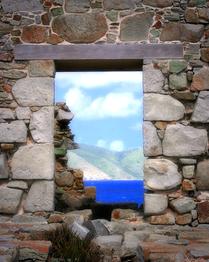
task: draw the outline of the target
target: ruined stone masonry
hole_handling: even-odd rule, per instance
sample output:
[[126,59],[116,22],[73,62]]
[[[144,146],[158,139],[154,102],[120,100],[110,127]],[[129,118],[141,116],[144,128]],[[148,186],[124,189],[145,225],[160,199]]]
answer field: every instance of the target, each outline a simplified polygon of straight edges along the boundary
[[[0,213],[13,214],[19,212],[52,211],[54,207],[54,172],[55,168],[54,153],[54,146],[57,142],[54,138],[54,87],[53,81],[55,70],[54,61],[43,60],[23,61],[14,61],[13,47],[17,44],[27,44],[70,45],[80,43],[90,44],[151,43],[182,43],[184,50],[184,58],[176,60],[144,60],[144,153],[147,158],[144,169],[144,177],[147,190],[145,197],[144,213],[152,224],[175,224],[196,226],[200,223],[209,223],[209,161],[208,148],[209,114],[209,3],[205,0],[83,0],[79,1],[73,0],[1,0],[0,19],[0,136],[0,177],[1,181],[0,196]],[[56,148],[55,153],[63,151]]]

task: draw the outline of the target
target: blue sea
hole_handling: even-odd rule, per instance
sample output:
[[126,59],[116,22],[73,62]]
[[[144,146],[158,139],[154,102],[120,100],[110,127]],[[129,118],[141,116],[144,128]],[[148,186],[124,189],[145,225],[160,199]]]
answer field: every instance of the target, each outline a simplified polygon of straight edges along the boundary
[[96,188],[96,202],[107,204],[114,203],[137,203],[139,207],[144,201],[144,185],[143,180],[86,180],[88,181],[84,181],[84,185],[87,186],[95,186]]

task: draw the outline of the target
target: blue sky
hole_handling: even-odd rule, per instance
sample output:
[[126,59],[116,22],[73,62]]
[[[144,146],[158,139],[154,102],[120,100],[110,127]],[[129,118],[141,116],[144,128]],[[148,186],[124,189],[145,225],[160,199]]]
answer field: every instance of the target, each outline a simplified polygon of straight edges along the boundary
[[65,101],[75,116],[71,124],[72,131],[75,135],[75,142],[102,147],[115,151],[122,151],[139,147],[142,147],[142,127],[143,111],[142,98],[143,94],[142,87],[142,72],[127,72],[121,71],[119,72],[60,72],[56,74],[55,83],[56,89],[56,102]]

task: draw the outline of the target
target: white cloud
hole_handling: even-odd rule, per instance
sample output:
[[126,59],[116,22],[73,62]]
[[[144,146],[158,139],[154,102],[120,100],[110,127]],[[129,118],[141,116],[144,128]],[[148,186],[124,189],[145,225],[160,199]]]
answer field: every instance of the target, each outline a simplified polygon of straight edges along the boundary
[[83,89],[92,89],[104,87],[109,88],[112,84],[119,83],[123,83],[123,86],[131,87],[134,85],[139,85],[139,89],[142,82],[142,73],[140,72],[134,72],[118,71],[114,71],[112,72],[60,72],[56,74],[56,82],[59,87],[63,88],[75,86],[79,87]]
[[142,100],[136,99],[132,93],[125,92],[123,93],[108,93],[107,95],[99,97],[93,99],[86,95],[78,88],[72,88],[67,92],[65,96],[66,102],[69,107],[76,117],[84,120],[95,119],[100,119],[108,117],[127,117],[127,116],[139,114],[139,110]]
[[108,146],[107,141],[103,140],[104,139],[99,139],[96,144],[96,146],[104,148],[107,148]]
[[110,145],[110,150],[120,152],[124,150],[124,144],[122,140],[115,140],[111,142]]

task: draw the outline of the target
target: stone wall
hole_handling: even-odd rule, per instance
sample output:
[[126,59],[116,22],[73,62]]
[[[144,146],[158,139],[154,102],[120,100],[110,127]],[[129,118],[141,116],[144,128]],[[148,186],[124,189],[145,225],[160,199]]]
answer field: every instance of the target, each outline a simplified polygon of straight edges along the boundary
[[[64,45],[80,43],[93,43],[98,44],[117,43],[182,43],[184,47],[184,57],[180,60],[172,60],[144,61],[144,152],[148,158],[145,163],[145,183],[148,191],[145,197],[145,215],[149,216],[152,224],[191,224],[195,226],[199,223],[209,223],[209,162],[208,158],[209,102],[209,70],[208,66],[209,58],[209,11],[208,0],[83,0],[79,1],[73,0],[1,0],[0,23],[0,67],[1,71],[0,108],[0,132],[1,154],[0,166],[2,182],[0,208],[0,212],[15,213],[22,197],[25,211],[48,210],[53,209],[53,140],[53,84],[54,66],[53,61],[41,61],[15,62],[13,58],[13,45],[26,43],[35,44],[57,44]],[[44,192],[44,197],[32,197],[37,188],[39,192]],[[10,212],[8,203],[11,199],[14,206]]]

